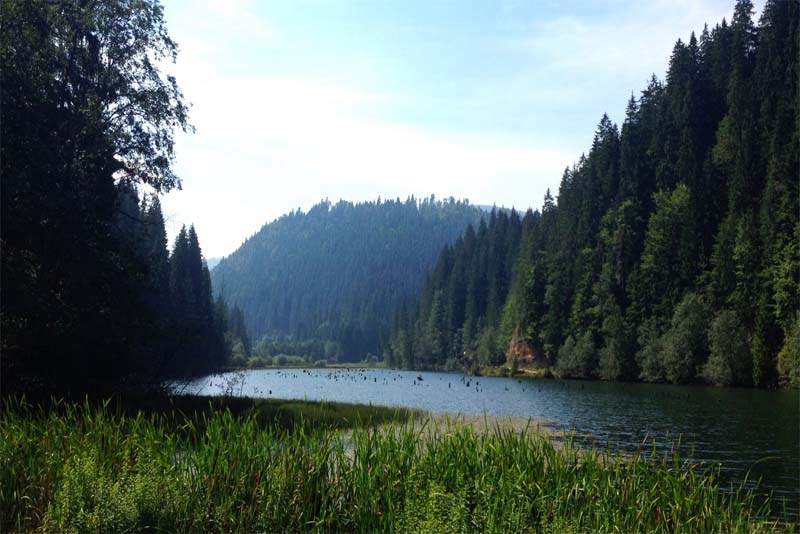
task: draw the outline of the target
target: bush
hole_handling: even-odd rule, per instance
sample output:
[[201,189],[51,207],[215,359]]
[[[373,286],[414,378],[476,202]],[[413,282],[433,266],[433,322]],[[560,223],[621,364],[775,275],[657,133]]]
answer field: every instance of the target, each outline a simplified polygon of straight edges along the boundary
[[782,382],[795,387],[800,386],[800,320],[796,320],[784,342],[784,344],[778,355],[778,360],[777,365],[780,378]]
[[577,341],[570,335],[559,350],[556,368],[558,376],[568,378],[588,378],[592,376],[594,371],[597,359],[597,352],[594,342],[592,332],[588,329],[579,337]]
[[722,310],[712,321],[709,334],[710,357],[703,368],[702,375],[708,382],[718,385],[745,385],[750,383],[751,377],[751,353],[746,331],[736,312],[729,310]]
[[634,373],[632,337],[623,317],[617,312],[606,317],[603,322],[602,329],[604,344],[599,354],[599,376],[604,380],[618,380],[628,378],[633,378],[632,374]]
[[280,354],[273,358],[272,359],[272,363],[277,366],[293,366],[300,367],[309,365],[311,361],[304,358],[305,357],[294,355]]
[[662,336],[660,327],[655,319],[650,319],[642,324],[639,329],[639,336],[638,340],[641,348],[637,354],[636,359],[640,369],[640,373],[639,377],[643,380],[649,382],[660,382],[665,380],[666,375],[662,357],[664,350],[664,337]]
[[243,354],[236,354],[230,358],[230,366],[237,368],[242,368],[248,365],[248,361]]
[[446,360],[445,365],[445,370],[449,372],[463,371],[463,366],[459,358],[451,357]]
[[693,379],[697,373],[697,366],[707,358],[708,348],[707,332],[709,325],[708,318],[711,312],[703,300],[694,293],[689,293],[675,308],[669,329],[664,335],[662,342],[665,377],[672,383],[685,383]]
[[247,367],[251,369],[259,368],[263,368],[272,365],[272,359],[268,357],[255,356],[248,359],[247,363]]
[[323,359],[319,359],[314,362],[313,366],[317,368],[322,368],[326,367],[327,363],[327,361]]
[[498,348],[497,341],[497,337],[493,328],[486,328],[481,335],[478,346],[478,355],[482,364],[487,365],[500,365],[505,362],[505,356],[502,350]]

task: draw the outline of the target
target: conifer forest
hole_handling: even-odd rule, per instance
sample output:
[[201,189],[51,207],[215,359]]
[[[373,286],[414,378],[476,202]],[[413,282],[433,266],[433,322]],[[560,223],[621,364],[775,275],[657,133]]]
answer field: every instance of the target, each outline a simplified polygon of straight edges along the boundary
[[696,0],[681,2],[360,1],[154,0],[0,0],[0,532],[567,532],[799,532],[800,517],[800,0]]
[[753,20],[750,1],[738,1],[732,17],[674,44],[665,81],[654,77],[638,95],[631,95],[621,127],[602,115],[589,150],[564,171],[558,191],[548,192],[541,209],[523,214],[497,212],[441,251],[417,301],[401,308],[395,319],[388,355],[394,365],[412,368],[451,368],[526,362],[548,367],[560,377],[681,383],[700,381],[721,385],[773,386],[779,383],[798,384],[800,356],[800,221],[798,217],[798,170],[800,166],[800,116],[798,112],[798,2],[767,1],[759,21]]

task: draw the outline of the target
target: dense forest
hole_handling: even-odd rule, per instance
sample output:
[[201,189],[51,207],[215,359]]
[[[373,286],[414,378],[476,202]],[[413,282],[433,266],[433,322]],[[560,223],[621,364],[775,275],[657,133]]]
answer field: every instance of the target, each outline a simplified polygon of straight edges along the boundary
[[433,265],[442,246],[455,240],[468,225],[478,223],[484,212],[465,201],[448,200],[439,201],[432,197],[420,200],[411,197],[404,201],[400,199],[360,203],[323,201],[306,212],[294,211],[266,225],[214,268],[211,274],[214,291],[243,310],[248,332],[260,354],[271,355],[285,353],[332,361],[359,361],[371,354],[377,357],[388,340],[392,316],[402,303],[418,294],[425,274]]
[[2,387],[4,394],[17,390],[78,391],[119,390],[130,387],[157,386],[164,377],[212,368],[226,359],[232,340],[225,340],[227,310],[224,302],[212,303],[210,280],[194,228],[180,231],[170,255],[158,195],[181,186],[173,171],[175,129],[188,131],[187,106],[174,78],[163,75],[153,62],[174,60],[178,49],[165,30],[161,5],[149,0],[102,2],[4,2],[0,3],[2,77],[0,118],[2,223],[0,230],[2,293],[1,323]]
[[442,367],[508,363],[545,365],[559,376],[680,383],[702,380],[716,384],[769,386],[781,382],[800,383],[800,326],[798,322],[800,271],[800,223],[798,219],[798,170],[800,166],[800,115],[798,111],[798,38],[800,3],[768,0],[757,25],[750,0],[738,0],[732,19],[675,44],[664,83],[654,76],[638,98],[631,96],[621,129],[604,114],[589,151],[565,171],[555,201],[548,193],[541,211],[529,212],[523,218],[495,216],[475,233],[471,229],[452,247],[444,247],[418,301],[396,315],[390,348],[391,363],[403,367]]

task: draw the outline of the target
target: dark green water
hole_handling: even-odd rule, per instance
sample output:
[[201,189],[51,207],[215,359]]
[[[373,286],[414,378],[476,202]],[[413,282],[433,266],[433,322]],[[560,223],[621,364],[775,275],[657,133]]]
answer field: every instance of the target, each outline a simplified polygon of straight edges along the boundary
[[[666,452],[677,444],[683,456],[720,467],[727,487],[762,479],[762,489],[785,501],[789,512],[796,517],[800,511],[800,390],[772,390],[548,380],[523,380],[495,377],[465,377],[459,374],[380,370],[339,371],[321,370],[255,370],[244,373],[244,383],[237,383],[233,393],[249,396],[308,399],[408,407],[432,411],[529,417],[548,420],[556,429],[576,432],[598,445],[636,449],[647,438],[647,446]],[[222,394],[230,374],[207,377],[189,383],[184,391],[201,394]]]

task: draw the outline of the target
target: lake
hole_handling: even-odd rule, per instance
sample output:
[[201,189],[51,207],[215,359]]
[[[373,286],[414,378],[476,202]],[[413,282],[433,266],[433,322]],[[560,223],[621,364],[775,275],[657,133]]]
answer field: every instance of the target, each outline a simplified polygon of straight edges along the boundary
[[800,511],[800,391],[665,385],[493,377],[470,377],[454,373],[418,372],[377,369],[359,370],[327,369],[258,370],[213,375],[175,386],[175,391],[189,394],[218,395],[225,393],[254,397],[315,400],[407,407],[429,411],[522,417],[548,420],[555,430],[574,431],[599,445],[635,449],[646,439],[664,452],[679,440],[682,456],[721,466],[722,474],[729,484],[739,484],[749,475],[750,482],[762,476],[762,488],[785,500],[790,513],[796,517]]

